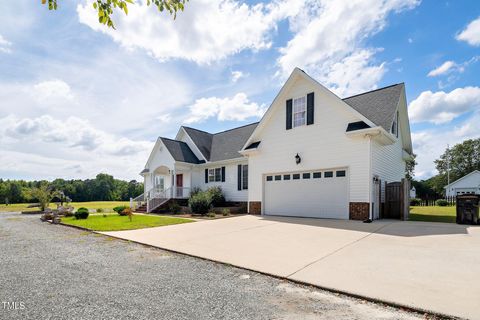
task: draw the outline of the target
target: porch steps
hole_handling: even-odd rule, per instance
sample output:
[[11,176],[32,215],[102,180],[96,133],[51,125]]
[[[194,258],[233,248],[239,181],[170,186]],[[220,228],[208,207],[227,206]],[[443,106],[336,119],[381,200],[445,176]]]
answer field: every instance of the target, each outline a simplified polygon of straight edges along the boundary
[[141,213],[146,213],[147,209],[147,208],[146,204],[141,205],[140,207],[136,208],[134,212]]

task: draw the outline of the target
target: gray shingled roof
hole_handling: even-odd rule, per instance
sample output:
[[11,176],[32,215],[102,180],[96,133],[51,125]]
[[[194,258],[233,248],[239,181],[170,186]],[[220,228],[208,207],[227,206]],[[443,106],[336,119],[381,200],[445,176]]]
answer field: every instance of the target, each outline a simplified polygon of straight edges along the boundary
[[210,157],[212,141],[213,134],[193,128],[187,127],[183,127],[187,133],[193,141],[202,154],[207,160],[211,158]]
[[237,158],[242,156],[238,151],[240,151],[251,135],[259,122],[236,128],[215,134],[213,135],[211,152],[210,161],[217,161]]
[[160,137],[161,141],[166,147],[172,156],[176,161],[198,164],[200,161],[195,155],[188,145],[182,141],[174,140],[162,137]]
[[395,113],[402,91],[404,88],[404,82],[364,93],[346,98],[342,100],[375,124],[384,128],[388,132],[390,132]]
[[208,161],[218,161],[232,159],[240,157],[242,156],[237,152],[240,151],[258,124],[259,122],[213,134],[196,129],[187,127],[183,127],[196,145]]

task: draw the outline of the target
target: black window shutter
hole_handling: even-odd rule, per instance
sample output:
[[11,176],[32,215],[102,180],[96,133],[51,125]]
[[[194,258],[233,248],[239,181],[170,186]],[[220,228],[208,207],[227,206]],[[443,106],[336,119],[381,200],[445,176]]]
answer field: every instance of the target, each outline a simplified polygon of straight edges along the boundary
[[292,99],[290,99],[286,101],[286,128],[287,130],[292,129]]
[[205,183],[208,183],[208,169],[205,169]]
[[238,170],[237,184],[237,188],[239,191],[242,190],[242,178],[241,180],[242,174],[242,165],[238,165],[238,169],[237,172]]
[[221,180],[223,182],[225,182],[225,168],[223,165],[221,168],[221,177],[222,175]]
[[307,94],[307,125],[310,125],[314,123],[314,92]]

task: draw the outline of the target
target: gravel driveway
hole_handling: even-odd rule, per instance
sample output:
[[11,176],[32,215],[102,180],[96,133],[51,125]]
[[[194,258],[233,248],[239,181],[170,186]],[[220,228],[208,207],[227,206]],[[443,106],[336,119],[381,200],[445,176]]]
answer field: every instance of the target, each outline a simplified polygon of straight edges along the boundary
[[[27,216],[14,213],[0,213],[0,269],[2,273],[0,280],[0,319],[222,319],[422,319],[424,316],[291,283],[286,281],[220,264],[171,253],[63,226],[57,226],[40,222],[38,216]],[[12,310],[14,301],[17,309]]]

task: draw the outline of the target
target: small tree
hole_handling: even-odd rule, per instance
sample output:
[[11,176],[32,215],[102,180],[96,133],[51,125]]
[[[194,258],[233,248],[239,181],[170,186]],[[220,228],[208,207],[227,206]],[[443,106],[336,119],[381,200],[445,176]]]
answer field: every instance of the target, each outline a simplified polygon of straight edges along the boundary
[[39,187],[35,187],[29,190],[28,193],[29,197],[35,199],[39,202],[41,211],[45,211],[45,210],[49,205],[50,201],[55,197],[59,195],[58,191],[52,190],[47,183],[42,183]]
[[411,181],[413,180],[414,172],[416,164],[417,164],[416,159],[416,154],[413,154],[411,159],[407,160],[406,163],[406,178]]
[[[115,29],[113,20],[111,18],[115,10],[122,11],[127,15],[128,13],[128,6],[135,4],[133,0],[95,0],[92,4],[94,10],[98,12],[98,22],[114,29]],[[151,4],[161,12],[169,12],[175,19],[177,12],[184,10],[185,3],[189,0],[146,0],[146,3],[149,7]],[[41,0],[44,5],[48,5],[48,10],[57,10],[59,0]]]

